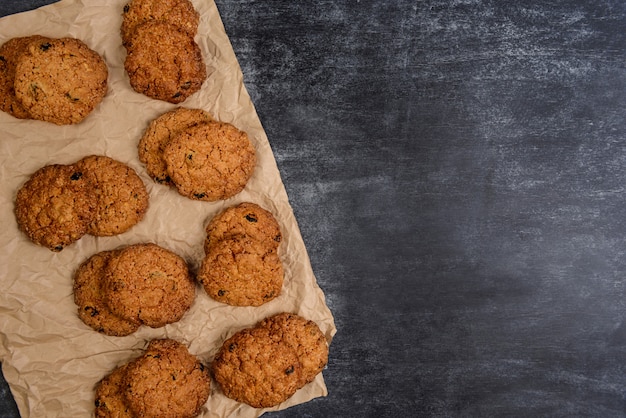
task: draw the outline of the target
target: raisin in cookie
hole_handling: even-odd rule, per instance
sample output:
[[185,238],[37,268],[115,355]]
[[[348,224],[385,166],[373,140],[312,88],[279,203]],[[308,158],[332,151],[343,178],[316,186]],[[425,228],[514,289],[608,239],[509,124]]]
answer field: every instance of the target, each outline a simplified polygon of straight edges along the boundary
[[150,327],[157,328],[180,320],[193,303],[195,296],[195,284],[190,275],[187,264],[180,256],[155,244],[148,243],[131,245],[120,250],[119,255],[110,260],[105,271],[103,283],[103,291],[106,303],[114,313],[131,321],[138,321]]
[[28,111],[32,118],[50,122],[60,125],[79,123],[101,102],[107,91],[108,70],[103,58],[79,39],[66,37],[62,38],[42,40],[30,42],[18,58],[15,70],[14,88],[16,97]]
[[14,88],[15,72],[18,57],[25,51],[29,43],[37,41],[43,42],[49,38],[37,35],[19,37],[10,39],[0,46],[0,110],[6,112],[19,119],[27,119],[31,117],[28,111],[16,97]]
[[258,241],[242,235],[238,235],[215,242],[211,246],[209,252],[202,261],[197,277],[210,297],[220,302],[235,306],[259,306],[277,297],[282,289],[284,273],[283,266],[276,250],[267,247],[262,241]]
[[284,341],[295,349],[302,367],[302,386],[312,381],[321,372],[328,362],[328,356],[329,352],[327,340],[322,332],[315,322],[306,319],[298,315],[289,313],[281,313],[264,319],[257,325],[261,327],[267,328],[274,337]]
[[164,149],[163,156],[169,176],[180,194],[195,200],[212,201],[226,199],[233,196],[242,191],[253,173],[256,163],[256,156],[254,147],[245,132],[241,131],[229,123],[219,122],[209,122],[191,127],[173,137]]
[[193,37],[196,35],[199,23],[199,14],[194,8],[193,4],[188,0],[132,0],[124,6],[122,18],[121,33],[123,44],[126,45],[131,38],[134,30],[138,25],[154,20],[169,23],[179,28]]
[[124,380],[129,364],[127,363],[113,370],[110,374],[106,376],[96,385],[95,394],[95,412],[94,414],[96,418],[132,418],[134,417],[127,404],[125,396],[125,392],[126,388],[124,384]]
[[291,397],[300,387],[302,379],[302,368],[295,350],[288,344],[281,340],[273,338],[269,330],[265,328],[256,327],[241,330],[226,340],[222,345],[212,363],[213,376],[226,396],[237,401],[242,402],[256,408],[271,407],[277,405]]
[[209,252],[210,244],[236,235],[244,235],[252,238],[256,240],[266,242],[268,246],[275,249],[278,248],[282,238],[280,227],[276,219],[271,212],[252,202],[244,202],[235,206],[231,206],[213,217],[206,227],[206,237],[204,245],[205,253]]
[[201,109],[194,109],[179,107],[163,114],[151,121],[141,138],[138,145],[138,153],[140,161],[145,164],[148,174],[157,182],[163,184],[171,184],[165,161],[163,159],[163,150],[173,136],[192,126],[207,122],[214,120],[209,113]]
[[142,356],[130,363],[124,377],[125,397],[128,405],[135,416],[140,417],[181,418],[189,418],[197,416],[200,412],[202,405],[207,401],[210,390],[210,380],[209,369],[202,364],[198,358],[190,353],[185,345],[172,339],[152,340]]
[[127,320],[113,313],[105,301],[102,292],[102,280],[106,266],[111,259],[119,254],[119,251],[103,251],[92,256],[80,265],[74,276],[73,290],[75,303],[78,307],[78,316],[88,326],[97,331],[106,335],[117,336],[125,336],[133,333],[142,325],[136,320]]
[[91,183],[75,165],[67,165],[53,164],[41,168],[31,175],[28,181],[18,190],[15,202],[15,213],[18,226],[34,243],[44,246],[53,251],[60,251],[65,247],[81,238],[87,231],[94,217],[96,197]]
[[185,100],[200,89],[207,76],[207,72],[200,48],[191,36],[176,26],[168,23],[156,21],[148,21],[137,26],[127,44],[127,53],[124,64],[131,86],[135,91],[151,98],[166,101],[172,103],[179,103]]
[[96,214],[88,229],[89,234],[99,236],[109,236],[123,233],[142,220],[148,207],[149,201],[148,193],[144,183],[134,170],[126,164],[105,156],[97,155],[92,155],[83,158],[75,164],[92,183],[97,197]]

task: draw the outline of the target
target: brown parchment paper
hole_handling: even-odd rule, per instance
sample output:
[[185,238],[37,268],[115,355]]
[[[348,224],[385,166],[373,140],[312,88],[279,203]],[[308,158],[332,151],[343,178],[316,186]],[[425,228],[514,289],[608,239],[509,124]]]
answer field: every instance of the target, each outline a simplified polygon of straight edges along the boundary
[[[82,40],[104,57],[109,69],[109,90],[103,102],[80,125],[62,126],[31,120],[18,120],[0,111],[0,244],[0,355],[3,371],[23,417],[86,417],[94,415],[94,385],[115,367],[139,356],[151,338],[174,338],[187,344],[191,352],[207,363],[211,361],[223,341],[235,332],[269,315],[283,311],[295,312],[317,323],[330,342],[336,331],[333,318],[316,280],[267,137],[243,83],[243,76],[214,2],[210,0],[192,0],[201,17],[197,38],[210,75],[200,91],[180,105],[207,110],[217,119],[231,123],[248,133],[257,150],[258,166],[245,190],[229,200],[215,203],[192,201],[181,196],[172,189],[155,183],[149,178],[137,155],[137,144],[148,122],[176,105],[150,99],[131,90],[123,66],[125,54],[119,33],[122,9],[127,0],[63,0],[50,6],[0,19],[0,43],[13,37],[37,34],[53,37],[73,36]],[[203,257],[204,227],[210,218],[224,208],[243,201],[255,202],[273,212],[281,225],[283,236],[280,253],[285,266],[285,281],[282,295],[260,308],[232,307],[215,302],[199,286],[194,304],[180,322],[157,329],[142,327],[135,334],[125,337],[107,337],[88,328],[77,317],[72,291],[72,277],[79,264],[94,253],[140,242],[154,242],[183,256],[195,272]],[[47,164],[73,162],[89,154],[106,155],[132,166],[143,179],[150,194],[150,206],[142,222],[120,236],[98,238],[87,235],[58,254],[34,245],[18,230],[13,212],[15,193],[34,171]],[[216,383],[212,382],[211,394],[201,413],[203,417],[254,417],[266,412],[230,400],[223,395]],[[282,409],[328,394],[321,373],[315,380],[275,409]]]

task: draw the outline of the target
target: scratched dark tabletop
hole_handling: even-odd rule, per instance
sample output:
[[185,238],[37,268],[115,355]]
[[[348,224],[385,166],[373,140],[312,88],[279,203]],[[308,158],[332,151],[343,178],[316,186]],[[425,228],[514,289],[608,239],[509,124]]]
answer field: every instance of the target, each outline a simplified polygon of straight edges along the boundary
[[[626,417],[626,15],[624,0],[563,1],[411,0],[291,1],[215,0],[245,77],[245,83],[269,138],[317,278],[335,318],[338,332],[331,346],[329,366],[324,374],[330,395],[270,416],[282,417],[535,416],[564,417]],[[1,0],[2,16],[52,2],[45,0]],[[5,383],[0,406],[2,418],[19,416]]]

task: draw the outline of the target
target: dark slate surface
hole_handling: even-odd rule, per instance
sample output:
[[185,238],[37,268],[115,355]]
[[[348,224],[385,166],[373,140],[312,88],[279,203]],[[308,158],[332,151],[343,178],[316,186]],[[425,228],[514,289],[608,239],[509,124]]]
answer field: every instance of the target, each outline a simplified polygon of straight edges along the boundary
[[[626,204],[626,3],[620,0],[568,1],[412,0],[294,1],[215,0],[245,75],[245,82],[268,134],[318,280],[339,327],[325,375],[330,395],[270,416],[291,417],[493,416],[626,417]],[[1,0],[2,15],[46,2]],[[2,417],[17,416],[3,388]]]

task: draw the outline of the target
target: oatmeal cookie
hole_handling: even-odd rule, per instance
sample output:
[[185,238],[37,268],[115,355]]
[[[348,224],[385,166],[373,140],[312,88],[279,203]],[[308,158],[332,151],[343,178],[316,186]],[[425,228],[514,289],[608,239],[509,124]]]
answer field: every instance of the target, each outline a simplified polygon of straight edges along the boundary
[[26,50],[29,43],[38,41],[41,42],[49,39],[42,36],[36,35],[12,38],[0,46],[0,110],[6,112],[19,119],[27,119],[31,117],[28,111],[16,97],[14,88],[15,72],[17,60],[21,53]]
[[277,297],[282,289],[284,274],[283,265],[276,251],[269,248],[262,242],[241,235],[237,235],[212,244],[209,252],[202,261],[197,277],[203,286],[208,295],[217,301],[236,306],[259,306]]
[[248,202],[244,202],[235,206],[231,206],[213,217],[206,227],[206,237],[204,245],[205,254],[209,252],[210,243],[237,235],[244,235],[259,241],[267,242],[268,246],[272,248],[277,249],[281,241],[282,236],[279,224],[273,214],[267,210],[254,203]]
[[133,418],[134,416],[130,410],[126,402],[124,380],[129,365],[128,363],[114,369],[111,373],[103,378],[97,385],[95,391],[95,418]]
[[149,197],[145,184],[132,168],[123,163],[106,156],[92,155],[83,158],[75,164],[92,183],[97,197],[96,213],[94,219],[91,223],[87,232],[92,235],[101,236],[109,236],[123,233],[142,220],[148,207]]
[[104,251],[95,254],[79,266],[74,276],[73,290],[74,292],[74,301],[78,308],[78,316],[88,326],[97,331],[106,335],[115,336],[124,336],[132,334],[138,329],[141,324],[135,320],[126,320],[115,314],[110,309],[103,298],[102,289],[102,279],[106,266],[111,259],[119,254],[119,251]]
[[195,284],[190,275],[187,264],[180,256],[155,244],[148,243],[131,245],[122,249],[119,255],[109,261],[103,279],[103,291],[106,303],[114,313],[131,321],[138,321],[150,327],[157,328],[180,320],[190,307],[195,297]]
[[313,381],[316,376],[321,372],[328,362],[328,356],[329,352],[327,340],[315,322],[306,319],[298,315],[289,313],[281,313],[264,319],[260,322],[258,326],[267,328],[274,337],[284,341],[295,349],[302,367],[302,379],[301,386]]
[[229,198],[241,192],[252,175],[256,164],[256,156],[254,147],[249,139],[247,134],[228,123],[220,122],[209,122],[188,128],[172,138],[165,148],[163,154],[169,176],[180,194],[195,200],[214,201]]
[[121,33],[123,44],[126,45],[129,41],[135,28],[140,24],[155,20],[172,24],[193,37],[196,35],[199,23],[199,14],[189,0],[132,0],[124,6],[122,18]]
[[140,417],[181,418],[190,418],[198,415],[202,406],[208,399],[210,388],[210,381],[209,368],[204,366],[197,357],[190,353],[185,345],[172,339],[151,340],[144,354],[129,365],[124,378],[126,401],[134,415]]
[[96,199],[92,184],[76,166],[70,165],[53,164],[41,168],[31,175],[28,181],[18,190],[15,202],[15,213],[18,226],[33,242],[48,248],[53,251],[60,251],[65,247],[81,238],[86,232],[95,215],[95,205]]
[[185,100],[200,89],[207,76],[207,72],[200,48],[191,36],[172,24],[156,21],[149,21],[137,26],[127,44],[127,53],[124,64],[131,86],[135,91],[151,98],[166,101],[172,103],[179,103]]
[[237,401],[242,402],[256,408],[271,407],[277,405],[291,397],[299,388],[302,380],[301,374],[302,370],[297,354],[293,348],[282,340],[273,339],[267,328],[256,327],[241,330],[226,340],[222,345],[212,363],[213,376],[226,396]]
[[140,140],[138,146],[138,152],[140,161],[145,164],[148,174],[158,183],[171,185],[171,183],[163,156],[163,150],[173,136],[192,126],[214,120],[209,113],[201,109],[193,109],[180,107],[163,114],[151,121]]
[[101,102],[107,91],[108,70],[103,58],[79,39],[66,37],[64,38],[41,40],[29,43],[19,56],[16,64],[14,86],[16,97],[28,111],[32,118],[62,125],[79,123]]

